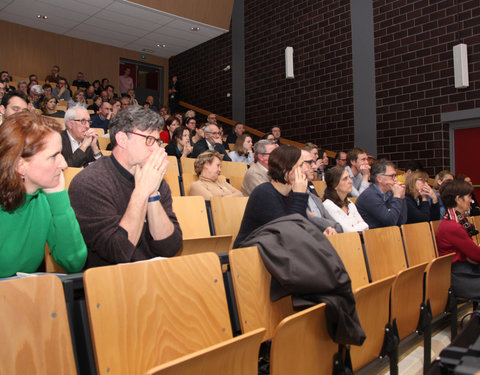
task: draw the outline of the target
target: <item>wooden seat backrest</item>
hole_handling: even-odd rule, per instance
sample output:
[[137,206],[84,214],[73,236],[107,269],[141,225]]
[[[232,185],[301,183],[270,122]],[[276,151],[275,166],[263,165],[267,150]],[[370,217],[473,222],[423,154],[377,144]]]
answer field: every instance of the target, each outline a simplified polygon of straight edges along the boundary
[[83,168],[71,167],[67,167],[63,172],[65,180],[65,186],[68,191],[69,187],[69,186],[74,177],[83,170]]
[[199,196],[174,196],[173,198],[172,208],[176,215],[183,233],[183,237],[186,239],[190,238],[207,237],[211,235],[208,220],[206,207],[204,198]]
[[312,182],[314,186],[316,191],[317,191],[319,197],[322,197],[325,189],[326,189],[326,183],[325,181],[317,180],[312,181]]
[[167,156],[167,160],[169,161],[167,172],[168,173],[175,174],[178,176],[179,176],[179,172],[178,161],[176,156],[169,156],[171,155]]
[[352,290],[355,291],[356,289],[369,283],[367,270],[366,268],[360,236],[357,232],[350,232],[348,233],[340,233],[335,235],[327,236],[328,239],[337,252],[341,259],[350,277],[352,284]]
[[263,327],[267,329],[264,340],[271,339],[279,322],[284,318],[294,313],[290,296],[285,297],[273,302],[270,299],[270,286],[271,276],[265,267],[257,248],[255,247],[249,247],[229,251],[229,261],[231,269],[235,295],[241,328],[243,333],[251,331]]
[[241,162],[232,162],[224,161],[221,166],[222,170],[222,175],[226,176],[228,178],[231,176],[242,177],[244,176],[248,168],[247,163]]
[[[106,136],[101,136],[97,138],[98,144],[99,142],[99,147],[102,151],[107,149],[108,145],[112,142],[110,142],[110,138],[109,136],[105,137]],[[103,132],[103,129],[99,129],[102,130]]]
[[351,346],[351,355],[353,370],[356,371],[372,361],[378,357],[382,347],[384,336],[385,325],[389,320],[389,307],[391,287],[396,277],[392,276],[361,287],[355,292],[355,296],[357,313],[362,327],[367,337],[362,346]]
[[186,158],[184,157],[180,159],[181,163],[182,171],[183,175],[184,173],[195,174],[194,164],[196,159],[192,158]]
[[189,173],[185,173],[185,171],[182,175],[182,180],[184,188],[184,192],[185,196],[189,196],[190,194],[190,189],[191,185],[193,182],[198,180],[198,176],[195,174]]
[[230,184],[237,189],[237,190],[242,191],[242,186],[244,178],[244,176],[229,176],[228,179]]
[[433,238],[437,255],[438,257],[438,248],[436,242],[436,234],[438,230],[438,228],[442,220],[438,220],[434,221],[431,221],[429,222]]
[[327,306],[323,303],[284,318],[277,327],[272,340],[270,359],[270,375],[277,375],[304,374],[332,374],[333,370],[333,356],[338,350],[338,344],[333,342],[328,333],[325,311]]
[[59,278],[53,275],[44,275],[0,281],[0,374],[76,374],[76,368],[62,284]]
[[212,197],[210,201],[216,235],[231,235],[233,242],[238,234],[244,213],[246,205],[248,201],[248,197]]
[[259,349],[265,330],[263,329],[258,329],[253,331],[187,355],[154,368],[147,371],[147,375],[183,375],[187,374],[204,375],[220,374],[239,375],[258,375],[258,357]]
[[404,338],[415,331],[419,321],[421,304],[423,300],[423,289],[424,273],[428,262],[413,266],[399,272],[392,286],[391,299],[391,322],[396,319],[399,336],[400,340]]
[[[474,243],[478,245],[480,244],[479,240],[479,236],[477,235],[475,235],[471,237],[474,242],[476,242]],[[475,225],[475,218],[471,216],[470,216],[466,218],[468,219],[468,220],[471,224]]]
[[451,283],[451,268],[452,260],[456,254],[449,254],[444,256],[436,258],[429,263],[426,269],[425,292],[425,301],[429,300],[431,305],[432,315],[434,317],[438,316],[445,311],[446,305],[447,305],[448,293]]
[[164,180],[166,181],[170,188],[172,197],[175,196],[181,196],[180,187],[178,176],[178,174],[174,173],[167,172],[164,176]]
[[409,266],[413,266],[422,263],[429,262],[436,257],[435,248],[429,223],[427,222],[420,222],[422,223],[406,224],[401,226],[402,233]]
[[98,374],[141,374],[153,367],[232,338],[231,326],[220,264],[218,256],[212,252],[194,255],[88,269],[84,275],[85,293]]
[[363,235],[368,264],[372,281],[376,281],[392,275],[396,275],[401,270],[407,267],[402,240],[399,228],[395,226],[381,228],[371,229],[363,231]]
[[91,128],[94,129],[97,134],[97,137],[100,137],[104,135],[105,133],[103,128]]

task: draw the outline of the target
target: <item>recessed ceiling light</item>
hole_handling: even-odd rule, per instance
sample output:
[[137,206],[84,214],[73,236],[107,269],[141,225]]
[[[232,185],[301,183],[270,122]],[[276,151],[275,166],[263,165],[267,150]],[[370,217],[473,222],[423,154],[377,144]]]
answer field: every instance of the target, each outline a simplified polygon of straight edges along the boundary
[[37,14],[39,15],[35,16],[39,19],[48,19],[48,16],[44,15]]
[[191,27],[191,30],[194,31],[198,31],[201,29],[198,27]]
[[156,46],[161,48],[165,48],[167,46],[164,44],[157,44]]

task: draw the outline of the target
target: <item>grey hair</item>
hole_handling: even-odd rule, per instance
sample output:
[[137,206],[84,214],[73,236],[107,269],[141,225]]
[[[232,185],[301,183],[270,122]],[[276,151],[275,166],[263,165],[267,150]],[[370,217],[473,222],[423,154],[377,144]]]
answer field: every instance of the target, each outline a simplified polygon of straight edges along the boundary
[[255,156],[257,156],[266,152],[266,146],[269,145],[275,145],[276,143],[276,142],[266,139],[262,139],[264,140],[260,140],[254,144],[254,152]]
[[208,133],[210,132],[210,128],[211,126],[215,126],[219,129],[220,129],[218,125],[217,124],[213,124],[207,123],[208,125],[205,126],[204,131],[204,132]]
[[371,174],[370,179],[372,183],[376,183],[376,178],[380,175],[384,174],[386,172],[386,168],[389,166],[395,168],[395,167],[394,163],[386,159],[382,159],[378,160],[372,165],[371,170]]
[[78,104],[75,105],[70,107],[69,107],[66,112],[64,116],[64,122],[65,126],[67,125],[67,121],[69,121],[74,120],[76,116],[77,110],[83,110],[88,112],[82,105]]
[[130,107],[119,111],[110,122],[109,127],[110,140],[113,148],[116,146],[116,134],[121,131],[125,132],[137,130],[144,131],[148,131],[152,132],[157,130],[161,131],[164,125],[164,119],[157,113],[147,108],[144,108],[140,106],[130,106]]
[[33,91],[34,91],[38,94],[42,95],[44,92],[43,88],[41,88],[43,87],[39,85],[36,85],[32,86],[30,90]]

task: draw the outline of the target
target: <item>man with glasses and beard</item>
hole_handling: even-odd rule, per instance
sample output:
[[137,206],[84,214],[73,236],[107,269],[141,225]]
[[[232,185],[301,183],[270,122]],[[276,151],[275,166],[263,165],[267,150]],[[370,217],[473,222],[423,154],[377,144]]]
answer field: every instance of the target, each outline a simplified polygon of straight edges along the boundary
[[77,175],[73,180],[69,189],[70,198],[88,249],[87,268],[92,267],[145,260],[161,256],[166,257],[174,256],[182,246],[182,233],[176,217],[172,210],[172,200],[170,188],[163,178],[168,166],[167,154],[161,146],[160,134],[164,121],[157,113],[142,107],[134,106],[118,112],[110,123],[110,138],[113,149],[111,156],[102,158]]

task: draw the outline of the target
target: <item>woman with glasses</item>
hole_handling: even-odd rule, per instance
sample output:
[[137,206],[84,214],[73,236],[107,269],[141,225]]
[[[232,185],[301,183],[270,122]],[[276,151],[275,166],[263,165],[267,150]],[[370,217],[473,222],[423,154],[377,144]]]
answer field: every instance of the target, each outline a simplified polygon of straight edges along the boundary
[[12,276],[19,272],[35,272],[44,260],[45,244],[49,244],[54,260],[69,272],[79,272],[85,264],[87,250],[79,226],[69,200],[62,171],[68,166],[62,155],[61,126],[54,120],[25,111],[8,116],[0,128],[0,201],[0,236],[2,240],[0,247],[0,277]]
[[468,182],[464,181],[455,180],[444,182],[440,188],[441,198],[446,208],[446,212],[436,234],[436,239],[439,256],[455,253],[455,255],[452,261],[451,278],[451,286],[456,297],[471,298],[476,299],[480,298],[480,247],[470,238],[478,233],[478,229],[465,218],[465,213],[470,209],[471,199],[471,195],[473,188]]
[[407,224],[421,222],[439,220],[440,218],[440,207],[439,200],[433,189],[428,185],[428,173],[421,171],[415,171],[408,176],[406,182],[406,191],[405,198],[407,206]]
[[368,225],[359,214],[353,202],[349,200],[347,196],[352,190],[353,183],[348,171],[344,167],[336,166],[327,171],[325,177],[327,186],[324,193],[325,200],[323,204],[328,213],[341,225],[344,232],[349,232],[360,231],[368,229]]

